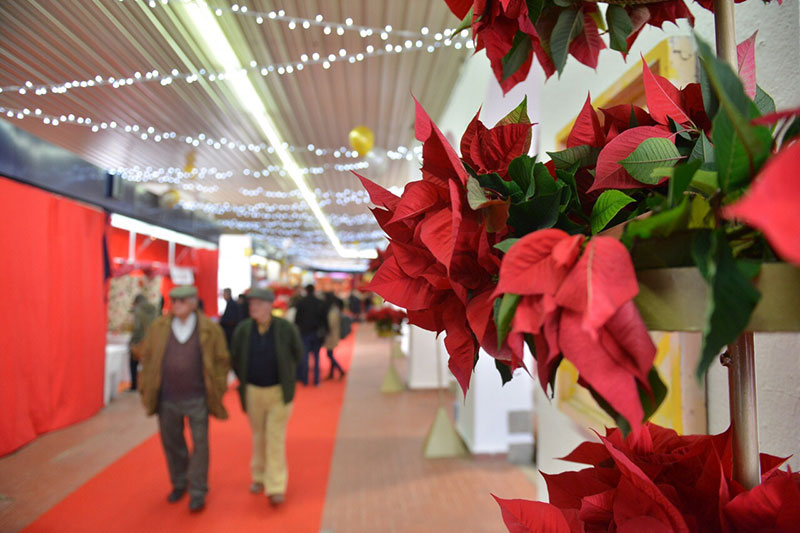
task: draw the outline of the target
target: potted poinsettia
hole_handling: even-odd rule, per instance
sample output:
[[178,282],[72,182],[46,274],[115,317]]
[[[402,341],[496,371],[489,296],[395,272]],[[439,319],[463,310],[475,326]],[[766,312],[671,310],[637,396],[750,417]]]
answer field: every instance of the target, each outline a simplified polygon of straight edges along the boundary
[[380,336],[391,336],[398,335],[402,324],[406,318],[406,314],[403,310],[394,308],[389,306],[383,306],[378,308],[372,309],[365,315],[368,322],[374,322],[376,330]]
[[[375,207],[373,213],[391,241],[369,288],[407,311],[410,324],[444,333],[450,368],[465,392],[480,348],[493,356],[504,381],[521,365],[524,344],[533,352],[539,383],[547,392],[561,362],[566,359],[578,369],[579,384],[587,388],[636,446],[648,447],[646,433],[659,430],[644,423],[665,395],[665,386],[652,366],[656,350],[647,332],[639,279],[647,269],[690,266],[700,273],[708,291],[699,374],[703,374],[717,353],[744,331],[761,296],[754,282],[763,266],[782,260],[800,264],[799,220],[793,208],[799,188],[790,171],[800,162],[798,111],[775,113],[773,101],[755,84],[751,39],[741,45],[738,72],[714,56],[707,44],[698,40],[702,82],[678,89],[643,65],[647,110],[630,105],[594,110],[588,97],[562,151],[551,153],[546,163],[528,155],[531,124],[524,103],[490,129],[475,116],[461,139],[459,156],[418,103],[415,136],[423,145],[422,180],[410,182],[399,197],[361,177]],[[478,45],[487,49],[496,77],[506,91],[525,76],[534,55],[549,73],[562,70],[567,53],[596,60],[599,13],[592,2],[509,2],[447,2],[459,16],[468,15]],[[612,47],[624,52],[644,24],[691,17],[682,0],[612,7],[605,11]],[[795,476],[783,480],[739,501],[769,497],[779,510],[792,503]],[[648,497],[664,505],[667,529],[687,523],[684,511],[664,504],[674,493],[660,487]],[[764,510],[740,503],[729,508],[723,511],[740,525]],[[611,485],[600,492],[586,492],[587,505],[609,504]],[[639,475],[616,479],[627,489],[651,490]],[[587,522],[562,506],[558,515],[573,525]]]

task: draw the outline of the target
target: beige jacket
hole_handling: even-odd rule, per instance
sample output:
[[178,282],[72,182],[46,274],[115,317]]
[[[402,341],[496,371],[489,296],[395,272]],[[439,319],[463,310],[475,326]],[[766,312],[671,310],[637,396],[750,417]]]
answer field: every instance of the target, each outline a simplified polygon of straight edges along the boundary
[[[199,328],[199,340],[202,354],[203,372],[207,403],[210,414],[221,419],[225,419],[229,416],[222,403],[222,398],[227,388],[227,377],[230,366],[230,357],[222,328],[200,312],[197,312],[197,328]],[[164,354],[171,334],[171,323],[174,315],[170,314],[156,319],[149,328],[142,344],[141,359],[142,366],[139,389],[147,414],[152,415],[158,412]]]
[[338,344],[340,340],[341,325],[340,324],[340,312],[336,305],[332,305],[327,317],[328,325],[328,332],[324,341],[324,348],[333,350]]

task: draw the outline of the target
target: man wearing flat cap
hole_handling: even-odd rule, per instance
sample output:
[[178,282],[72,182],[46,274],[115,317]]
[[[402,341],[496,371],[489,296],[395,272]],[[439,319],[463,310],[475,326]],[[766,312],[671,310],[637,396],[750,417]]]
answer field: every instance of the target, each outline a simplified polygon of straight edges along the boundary
[[248,293],[250,318],[243,320],[234,331],[231,346],[233,368],[240,381],[239,389],[242,406],[249,418],[253,436],[253,445],[251,467],[252,482],[250,490],[253,494],[265,493],[271,504],[276,505],[284,502],[288,481],[288,472],[285,449],[286,428],[291,411],[295,390],[297,365],[303,354],[303,345],[295,325],[284,319],[272,316],[274,294],[271,289],[253,288]]
[[[170,503],[177,502],[188,491],[190,495],[189,510],[196,513],[204,508],[207,486],[209,454],[208,449],[208,414],[223,419],[228,416],[221,400],[226,389],[230,361],[223,330],[198,310],[197,288],[190,286],[179,286],[170,291],[172,309],[170,313],[155,320],[150,327],[143,342],[140,391],[147,415],[158,414],[160,433],[173,489],[167,498]],[[184,418],[188,418],[194,450],[190,456],[184,436]]]

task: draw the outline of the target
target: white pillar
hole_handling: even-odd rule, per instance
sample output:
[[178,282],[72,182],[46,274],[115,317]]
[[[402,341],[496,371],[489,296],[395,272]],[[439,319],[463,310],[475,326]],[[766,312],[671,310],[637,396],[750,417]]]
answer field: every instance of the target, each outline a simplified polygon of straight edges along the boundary
[[[250,236],[225,234],[220,236],[219,243],[218,289],[230,288],[235,298],[251,286],[252,280],[252,274],[249,256],[245,254],[247,249],[252,249],[252,240]],[[224,302],[220,300],[220,310],[224,309]]]

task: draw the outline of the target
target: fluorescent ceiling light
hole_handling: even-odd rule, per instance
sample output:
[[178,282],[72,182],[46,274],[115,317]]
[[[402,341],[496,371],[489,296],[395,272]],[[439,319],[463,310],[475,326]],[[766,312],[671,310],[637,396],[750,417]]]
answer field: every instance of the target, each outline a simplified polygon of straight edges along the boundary
[[156,238],[195,248],[201,248],[214,250],[217,249],[217,245],[211,242],[199,239],[192,236],[157,226],[132,218],[117,214],[112,214],[110,223],[112,227],[122,229],[139,234],[146,235]]
[[351,258],[375,258],[378,253],[374,250],[360,250],[344,248],[318,203],[315,196],[306,183],[297,163],[287,149],[283,147],[283,141],[246,71],[242,66],[231,45],[212,12],[204,0],[196,0],[185,5],[188,15],[205,42],[208,51],[225,71],[226,80],[245,109],[251,114],[282,162],[284,169],[294,182],[338,254],[342,257]]

